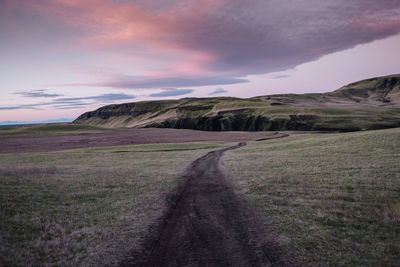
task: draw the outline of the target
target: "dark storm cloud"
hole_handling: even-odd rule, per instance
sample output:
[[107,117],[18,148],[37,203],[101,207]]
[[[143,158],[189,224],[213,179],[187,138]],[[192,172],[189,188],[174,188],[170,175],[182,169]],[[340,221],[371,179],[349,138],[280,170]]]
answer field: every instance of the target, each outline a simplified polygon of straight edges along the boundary
[[195,90],[189,89],[183,89],[167,88],[169,89],[165,89],[161,92],[148,95],[151,97],[162,97],[177,96],[189,94],[193,92]]

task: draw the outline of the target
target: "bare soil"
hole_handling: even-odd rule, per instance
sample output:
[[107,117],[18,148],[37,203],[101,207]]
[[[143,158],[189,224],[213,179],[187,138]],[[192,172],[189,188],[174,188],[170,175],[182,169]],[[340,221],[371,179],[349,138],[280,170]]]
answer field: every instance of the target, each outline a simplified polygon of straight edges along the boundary
[[[141,144],[164,143],[205,142],[221,141],[222,142],[236,142],[256,140],[270,137],[273,133],[258,132],[254,133],[250,132],[212,132],[188,130],[164,129],[129,129],[127,130],[121,130],[99,133],[76,135],[50,136],[18,137],[14,137],[0,138],[0,153],[16,153],[60,151],[70,149],[94,147],[117,146]],[[274,136],[280,135],[276,133]]]
[[240,143],[235,146],[211,152],[193,162],[182,176],[179,184],[167,198],[167,207],[163,215],[152,226],[140,249],[134,251],[122,262],[121,266],[274,266],[283,266],[288,265],[287,256],[279,245],[275,238],[269,233],[265,219],[259,216],[235,190],[221,163],[221,157],[225,151],[238,148],[247,144]]

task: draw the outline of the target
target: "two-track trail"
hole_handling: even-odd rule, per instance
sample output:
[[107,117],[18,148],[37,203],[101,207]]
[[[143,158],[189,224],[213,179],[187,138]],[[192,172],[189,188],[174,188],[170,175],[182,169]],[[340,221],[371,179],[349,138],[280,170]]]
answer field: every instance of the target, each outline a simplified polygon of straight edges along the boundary
[[253,210],[241,196],[236,193],[233,185],[221,164],[221,158],[224,152],[228,150],[236,149],[247,144],[242,142],[235,146],[211,152],[193,162],[187,169],[182,177],[180,183],[170,195],[168,199],[168,206],[163,216],[157,221],[140,250],[132,253],[121,265],[126,266],[268,266],[272,265],[277,266],[285,265],[284,253],[266,228],[264,220]]

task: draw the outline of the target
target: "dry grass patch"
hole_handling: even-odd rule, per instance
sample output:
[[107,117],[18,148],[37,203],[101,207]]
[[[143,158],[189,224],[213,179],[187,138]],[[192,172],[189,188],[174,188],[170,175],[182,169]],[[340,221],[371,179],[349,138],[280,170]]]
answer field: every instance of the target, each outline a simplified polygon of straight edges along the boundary
[[400,203],[391,203],[393,204],[388,204],[383,207],[380,209],[376,209],[377,214],[384,220],[390,222],[400,222]]

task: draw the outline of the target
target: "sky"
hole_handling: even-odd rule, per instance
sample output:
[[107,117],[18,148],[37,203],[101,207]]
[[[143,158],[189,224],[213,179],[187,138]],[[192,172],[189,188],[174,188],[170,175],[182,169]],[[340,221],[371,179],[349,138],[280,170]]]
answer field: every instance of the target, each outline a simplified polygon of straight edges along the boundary
[[288,93],[311,93],[332,91],[348,83],[368,78],[400,73],[400,0],[337,0],[333,1],[305,0],[82,0],[0,0],[0,122],[23,122],[71,120],[83,113],[108,104],[189,97],[235,96],[244,98],[261,95]]

